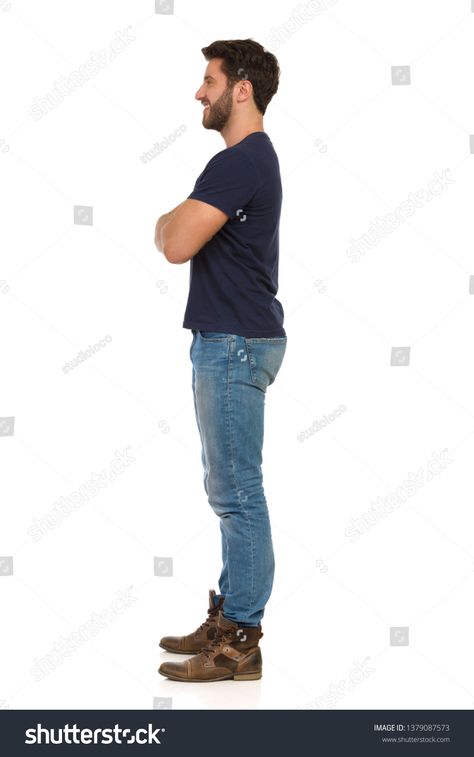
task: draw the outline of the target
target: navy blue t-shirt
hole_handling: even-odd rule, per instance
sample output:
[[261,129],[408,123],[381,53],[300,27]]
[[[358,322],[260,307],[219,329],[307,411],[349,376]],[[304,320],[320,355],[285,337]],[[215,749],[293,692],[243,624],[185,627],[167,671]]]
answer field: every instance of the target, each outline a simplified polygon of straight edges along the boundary
[[253,132],[238,143],[221,151],[212,157],[196,181],[194,190],[187,198],[200,200],[217,207],[228,215],[229,219],[190,261],[189,294],[183,322],[183,328],[232,333],[248,337],[287,336],[283,326],[284,313],[282,305],[276,298],[278,287],[279,227],[282,198],[282,189],[278,158],[270,139],[265,132]]

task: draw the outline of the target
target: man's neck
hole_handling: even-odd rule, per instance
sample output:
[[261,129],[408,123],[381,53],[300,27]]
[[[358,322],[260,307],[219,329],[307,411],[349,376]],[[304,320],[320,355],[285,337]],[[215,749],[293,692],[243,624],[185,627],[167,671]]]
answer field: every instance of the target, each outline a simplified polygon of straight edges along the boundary
[[251,124],[247,124],[245,127],[241,126],[237,127],[235,126],[230,128],[227,133],[225,128],[220,132],[226,144],[227,149],[228,148],[233,146],[241,141],[250,134],[256,132],[264,132],[263,120],[261,119]]

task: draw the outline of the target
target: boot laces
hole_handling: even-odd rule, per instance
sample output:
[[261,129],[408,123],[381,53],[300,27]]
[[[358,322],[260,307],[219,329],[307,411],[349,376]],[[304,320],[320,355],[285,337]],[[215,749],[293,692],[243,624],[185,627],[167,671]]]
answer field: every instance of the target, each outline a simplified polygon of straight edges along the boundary
[[203,653],[208,657],[212,654],[216,652],[217,648],[225,641],[232,642],[234,635],[233,631],[225,630],[218,626],[217,625],[215,637],[211,640],[201,649],[201,653]]
[[208,616],[206,620],[201,624],[198,630],[204,630],[204,628],[206,628],[210,627],[211,623],[210,622],[211,618],[213,618],[217,615],[218,615],[219,610],[219,606],[214,606],[216,607],[210,608],[208,610]]

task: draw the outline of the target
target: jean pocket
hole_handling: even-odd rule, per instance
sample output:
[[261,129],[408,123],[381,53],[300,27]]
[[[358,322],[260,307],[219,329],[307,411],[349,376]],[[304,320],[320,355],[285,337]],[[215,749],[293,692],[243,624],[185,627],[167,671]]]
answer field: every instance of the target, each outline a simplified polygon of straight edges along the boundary
[[225,341],[229,338],[230,334],[224,332],[220,332],[204,331],[199,330],[199,333],[204,341]]
[[249,361],[250,372],[252,383],[259,387],[263,392],[274,382],[281,367],[286,350],[287,344],[287,337],[266,337],[264,338],[245,338],[245,342]]
[[262,343],[266,342],[273,343],[287,343],[287,336],[279,336],[277,337],[247,337],[245,341],[252,343]]

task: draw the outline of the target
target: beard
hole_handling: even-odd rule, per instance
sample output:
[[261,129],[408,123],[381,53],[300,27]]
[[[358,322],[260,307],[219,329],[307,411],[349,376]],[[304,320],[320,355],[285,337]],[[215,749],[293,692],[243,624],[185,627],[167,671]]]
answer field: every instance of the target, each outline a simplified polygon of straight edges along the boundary
[[216,130],[220,132],[226,125],[231,115],[233,99],[233,88],[229,86],[213,105],[209,104],[209,108],[203,115],[203,124],[204,128]]

